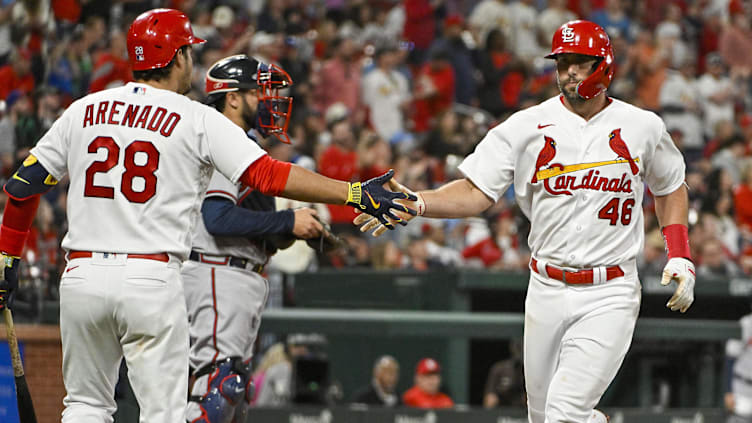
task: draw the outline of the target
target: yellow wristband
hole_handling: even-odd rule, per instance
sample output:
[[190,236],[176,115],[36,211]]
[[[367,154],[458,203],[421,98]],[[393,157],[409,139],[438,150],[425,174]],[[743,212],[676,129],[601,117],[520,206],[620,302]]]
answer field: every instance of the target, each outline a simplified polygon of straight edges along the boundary
[[18,257],[12,256],[4,254],[3,252],[0,256],[1,261],[2,259],[2,264],[6,267],[11,268],[13,264],[14,259],[21,259]]
[[361,205],[362,193],[361,182],[356,182],[354,183],[348,183],[348,197],[346,203],[347,204],[351,203]]

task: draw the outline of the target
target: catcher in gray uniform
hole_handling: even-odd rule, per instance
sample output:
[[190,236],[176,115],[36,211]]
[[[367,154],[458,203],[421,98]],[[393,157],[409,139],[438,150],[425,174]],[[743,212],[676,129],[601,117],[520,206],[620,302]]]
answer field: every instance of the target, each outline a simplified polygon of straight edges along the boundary
[[[296,239],[311,239],[328,238],[322,245],[331,245],[332,236],[310,208],[276,211],[274,198],[234,183],[215,171],[210,181],[194,236],[190,261],[185,262],[182,273],[190,326],[190,366],[195,380],[186,414],[187,422],[214,423],[244,422],[253,393],[250,377],[250,362],[262,312],[268,296],[268,282],[262,275],[263,267],[278,248],[286,248]],[[273,88],[284,88],[292,83],[288,75],[275,65],[267,65],[242,54],[220,60],[209,68],[206,78],[207,102],[247,132],[253,129],[265,136],[274,135],[284,142],[289,142],[284,121],[289,115],[291,103],[289,97],[280,96]]]

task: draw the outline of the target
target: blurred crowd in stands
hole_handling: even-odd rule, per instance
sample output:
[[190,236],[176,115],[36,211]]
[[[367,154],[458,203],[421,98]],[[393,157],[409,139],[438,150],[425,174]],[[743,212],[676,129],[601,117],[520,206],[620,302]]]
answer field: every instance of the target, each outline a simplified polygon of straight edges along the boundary
[[[400,377],[400,366],[398,360],[389,354],[377,358],[373,366],[371,379],[351,393],[345,394],[339,381],[329,376],[329,360],[326,353],[326,338],[318,334],[297,334],[289,334],[286,341],[275,344],[266,350],[252,374],[255,388],[252,405],[263,407],[277,407],[295,404],[339,404],[348,402],[373,406],[428,408],[453,408],[455,403],[447,393],[447,387],[442,384],[442,369],[438,361],[430,357],[421,358],[415,366],[413,385],[402,393],[398,392],[397,387]],[[508,391],[507,384],[519,395],[524,389],[520,390],[522,379],[520,366],[511,373],[502,371],[496,373],[505,375],[507,379],[513,378],[516,382],[500,381],[490,376],[488,384],[489,395]],[[507,406],[525,406],[524,402],[506,400],[505,396],[500,403]],[[497,404],[483,404],[489,409],[499,404],[497,396]],[[499,362],[497,366],[503,367],[508,360]]]
[[[202,101],[205,70],[215,61],[228,55],[244,53],[278,64],[292,76],[293,113],[289,128],[291,146],[270,139],[263,144],[274,158],[291,161],[334,178],[351,181],[365,180],[394,167],[398,180],[414,190],[430,188],[460,176],[456,167],[488,130],[514,112],[557,94],[553,62],[543,58],[558,25],[577,17],[591,19],[609,31],[616,55],[616,76],[608,94],[659,113],[686,159],[691,206],[690,237],[699,276],[728,278],[752,273],[752,54],[752,1],[736,0],[126,0],[107,2],[88,0],[2,0],[0,7],[0,173],[6,179],[66,106],[83,95],[130,81],[124,34],[133,18],[146,9],[163,6],[181,9],[190,16],[196,34],[209,41],[195,50],[195,71],[192,98]],[[458,267],[525,269],[529,258],[526,242],[528,223],[514,203],[513,189],[481,217],[457,221],[417,219],[407,227],[376,239],[359,233],[350,223],[355,214],[348,206],[319,208],[349,243],[350,249],[328,256],[310,257],[297,268],[363,266],[376,268],[425,270]],[[45,195],[25,257],[32,280],[55,280],[64,259],[58,243],[65,231],[66,184]],[[642,269],[658,275],[664,264],[663,244],[649,194],[644,202],[646,238]]]
[[[344,392],[341,383],[329,374],[329,362],[326,337],[314,333],[308,334],[296,333],[288,335],[286,342],[278,342],[265,351],[254,368],[253,379],[256,388],[252,402],[255,406],[268,407],[277,407],[295,404],[333,404],[352,403],[372,406],[428,408],[432,409],[451,408],[455,406],[450,386],[442,381],[442,366],[435,358],[425,357],[417,361],[412,369],[410,362],[402,371],[399,359],[391,355],[378,356],[373,364],[369,379],[363,374],[363,383],[350,392]],[[509,344],[509,357],[496,362],[489,368],[483,391],[482,405],[486,408],[507,407],[525,408],[526,404],[522,358],[522,339],[513,339]],[[398,386],[401,379],[406,381],[400,386],[408,386],[401,391]],[[351,368],[354,373],[361,373]]]

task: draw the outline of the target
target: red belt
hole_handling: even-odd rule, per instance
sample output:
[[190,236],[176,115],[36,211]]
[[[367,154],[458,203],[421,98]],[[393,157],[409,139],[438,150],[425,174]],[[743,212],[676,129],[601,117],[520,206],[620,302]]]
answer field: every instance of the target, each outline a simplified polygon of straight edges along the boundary
[[[148,254],[136,254],[128,253],[126,258],[133,259],[143,259],[154,260],[164,262],[169,262],[170,259],[168,254],[164,253]],[[89,251],[72,251],[68,253],[68,259],[87,258],[91,258],[93,255],[93,253]],[[106,254],[121,254],[119,253],[103,253]]]
[[[548,277],[570,284],[593,284],[594,278],[594,270],[590,269],[575,271],[568,271],[556,268],[546,264],[546,270]],[[618,266],[612,266],[607,268],[606,269],[606,280],[608,281],[624,275],[624,271]],[[537,261],[533,258],[530,265],[532,270],[540,274],[537,267]]]

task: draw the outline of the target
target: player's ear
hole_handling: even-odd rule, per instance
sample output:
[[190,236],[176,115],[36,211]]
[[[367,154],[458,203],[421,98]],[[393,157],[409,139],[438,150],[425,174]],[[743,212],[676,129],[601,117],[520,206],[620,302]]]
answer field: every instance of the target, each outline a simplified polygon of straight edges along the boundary
[[186,66],[189,58],[188,56],[192,54],[192,48],[189,44],[177,50],[175,56],[176,65],[182,67]]
[[226,107],[228,106],[236,110],[239,106],[240,108],[241,98],[240,93],[237,91],[231,91],[226,93],[226,97],[225,101]]
[[174,62],[172,67],[176,69],[181,69],[185,67],[186,65],[186,58],[183,49],[181,48],[176,51],[176,52],[173,58],[173,62]]

